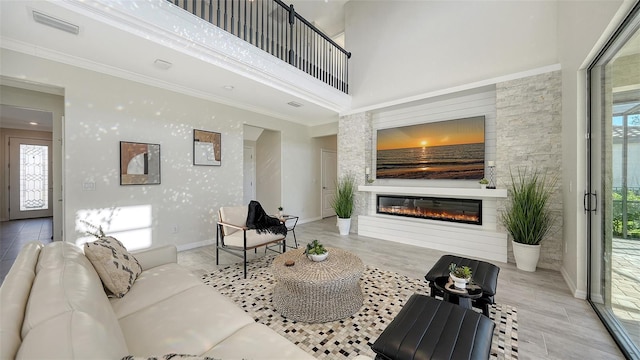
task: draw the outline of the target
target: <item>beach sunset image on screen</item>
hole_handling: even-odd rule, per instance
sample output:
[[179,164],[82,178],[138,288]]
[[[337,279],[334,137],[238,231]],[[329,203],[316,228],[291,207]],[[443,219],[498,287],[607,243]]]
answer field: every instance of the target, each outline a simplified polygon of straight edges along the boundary
[[376,178],[389,179],[479,179],[484,178],[485,133],[485,116],[441,121],[380,130],[377,131],[377,145]]

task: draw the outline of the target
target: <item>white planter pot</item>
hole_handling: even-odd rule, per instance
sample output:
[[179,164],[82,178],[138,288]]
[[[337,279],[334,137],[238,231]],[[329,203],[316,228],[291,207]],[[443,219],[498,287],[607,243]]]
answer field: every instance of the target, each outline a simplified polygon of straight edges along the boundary
[[351,220],[351,218],[345,218],[347,219],[342,218],[338,218],[337,220],[338,222],[338,226],[340,235],[348,235],[350,230]]
[[450,272],[450,277],[454,282],[454,286],[457,288],[462,289],[466,289],[466,284],[468,283],[468,279],[461,278],[457,277],[451,273]]
[[480,188],[482,189],[486,189],[487,188],[487,184],[480,184]]
[[316,254],[309,254],[308,256],[312,261],[316,262],[320,262],[325,260],[328,256],[328,251],[323,254],[318,255]]
[[526,244],[518,243],[512,240],[513,250],[517,268],[524,271],[534,272],[536,269],[540,253],[540,245],[530,245]]

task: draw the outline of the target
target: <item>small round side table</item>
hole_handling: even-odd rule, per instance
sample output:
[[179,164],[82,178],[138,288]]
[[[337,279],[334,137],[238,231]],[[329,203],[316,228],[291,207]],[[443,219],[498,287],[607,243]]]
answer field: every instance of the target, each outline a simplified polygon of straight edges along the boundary
[[445,301],[453,303],[467,309],[472,309],[472,300],[480,298],[483,293],[481,287],[472,283],[467,284],[466,289],[459,289],[455,287],[453,281],[447,276],[443,276],[435,279],[434,283],[437,289],[443,291]]

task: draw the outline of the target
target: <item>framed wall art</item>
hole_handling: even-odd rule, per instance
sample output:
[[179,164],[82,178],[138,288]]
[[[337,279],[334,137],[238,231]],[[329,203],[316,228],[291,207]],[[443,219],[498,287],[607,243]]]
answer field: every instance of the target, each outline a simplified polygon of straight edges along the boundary
[[145,185],[160,184],[160,144],[152,144],[132,142],[120,141],[120,185]]
[[194,129],[193,145],[194,143],[193,152],[193,165],[212,166],[221,166],[221,134],[219,133]]

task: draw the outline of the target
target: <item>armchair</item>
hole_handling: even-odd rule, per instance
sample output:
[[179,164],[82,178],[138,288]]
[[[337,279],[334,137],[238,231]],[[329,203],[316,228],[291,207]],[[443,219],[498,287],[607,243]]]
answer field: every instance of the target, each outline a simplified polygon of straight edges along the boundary
[[276,233],[262,229],[249,229],[246,224],[248,212],[248,206],[237,206],[235,207],[221,207],[219,211],[219,221],[217,222],[216,241],[216,265],[219,265],[219,251],[221,250],[236,256],[243,258],[244,272],[244,279],[247,275],[247,251],[272,244],[282,242],[282,252],[286,252],[286,226],[283,233]]

